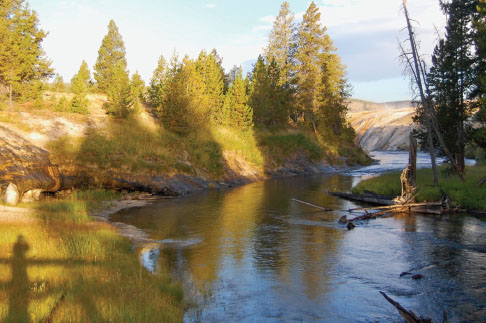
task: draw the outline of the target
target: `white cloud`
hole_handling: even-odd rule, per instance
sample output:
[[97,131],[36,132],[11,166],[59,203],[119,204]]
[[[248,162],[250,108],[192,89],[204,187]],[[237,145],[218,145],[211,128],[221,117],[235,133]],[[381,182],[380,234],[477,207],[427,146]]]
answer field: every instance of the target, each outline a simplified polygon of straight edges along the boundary
[[213,3],[209,3],[204,6],[207,8],[215,8],[217,5]]
[[270,15],[268,16],[266,16],[259,19],[261,21],[266,23],[273,24],[274,20],[275,22],[275,17]]
[[[407,39],[404,16],[400,1],[365,0],[323,0],[320,5],[321,19],[323,25],[328,27],[328,32],[338,48],[338,52],[347,66],[350,82],[368,82],[400,77],[403,67],[398,59],[399,53],[397,39],[403,40]],[[422,45],[421,52],[427,58],[432,53],[436,38],[434,25],[441,29],[444,24],[444,18],[436,0],[408,0],[408,7],[410,15],[421,24],[415,24],[417,37]]]
[[271,30],[272,28],[272,26],[270,25],[258,25],[260,26],[256,26],[252,28],[252,32],[256,32],[263,31]]

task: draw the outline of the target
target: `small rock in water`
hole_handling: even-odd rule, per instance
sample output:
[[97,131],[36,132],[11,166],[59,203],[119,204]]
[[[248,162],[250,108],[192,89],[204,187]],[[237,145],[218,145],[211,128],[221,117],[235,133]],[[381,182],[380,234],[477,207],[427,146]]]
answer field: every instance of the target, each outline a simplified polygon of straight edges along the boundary
[[354,229],[355,227],[355,226],[352,222],[348,222],[347,225],[347,229],[350,230]]
[[408,272],[402,272],[400,275],[400,277],[402,277],[406,275],[412,275],[412,273]]
[[339,219],[338,223],[342,224],[346,224],[347,222],[347,216],[345,215],[343,216]]
[[417,280],[423,278],[423,275],[421,274],[416,274],[412,276],[412,279]]

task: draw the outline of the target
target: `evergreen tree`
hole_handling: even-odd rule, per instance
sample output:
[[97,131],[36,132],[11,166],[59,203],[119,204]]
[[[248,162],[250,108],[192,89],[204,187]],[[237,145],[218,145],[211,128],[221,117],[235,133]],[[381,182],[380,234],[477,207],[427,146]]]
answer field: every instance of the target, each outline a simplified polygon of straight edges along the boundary
[[322,85],[323,76],[321,72],[321,66],[325,59],[327,53],[335,50],[329,37],[326,33],[326,28],[320,26],[320,18],[321,16],[315,3],[312,2],[303,17],[303,20],[299,27],[297,37],[296,67],[297,105],[301,120],[312,125],[314,131],[317,131],[316,120],[316,115],[319,115],[320,103],[321,95],[323,84]]
[[157,66],[153,73],[150,83],[148,91],[148,98],[149,102],[153,107],[160,108],[163,102],[164,94],[165,94],[168,80],[168,67],[165,58],[162,56],[160,56]]
[[476,116],[476,120],[482,124],[482,127],[475,129],[473,135],[474,142],[482,148],[486,149],[486,0],[479,0],[477,4],[478,15],[474,22],[475,44],[477,63],[475,71],[475,87],[474,96],[478,101],[479,110]]
[[29,93],[27,92],[38,91],[42,88],[41,82],[52,75],[51,63],[47,59],[41,45],[43,40],[46,36],[45,32],[39,28],[39,21],[35,11],[30,10],[27,3],[23,0],[1,1],[0,8],[0,94],[8,94],[12,106],[13,96],[19,96],[27,94],[27,96],[39,96],[39,93]]
[[130,80],[127,72],[123,63],[119,62],[112,68],[111,75],[112,82],[108,88],[107,93],[108,101],[105,105],[105,108],[108,113],[113,114],[119,117],[123,118],[127,118],[133,111],[133,96],[131,92],[130,84]]
[[111,91],[109,86],[113,85],[113,80],[120,76],[115,74],[121,72],[121,70],[127,71],[127,62],[125,57],[126,53],[123,40],[114,21],[110,20],[108,27],[108,34],[103,38],[102,43],[98,52],[98,57],[95,66],[95,70],[94,77],[97,83],[97,86],[100,91],[107,93]]
[[474,71],[471,67],[474,63],[474,58],[471,49],[473,45],[473,35],[471,26],[476,8],[476,0],[454,0],[450,2],[442,2],[441,6],[447,17],[445,38],[440,40],[434,51],[432,58],[432,66],[427,77],[430,88],[430,96],[436,110],[437,119],[447,145],[461,172],[464,173],[465,165],[464,161],[466,137],[466,121],[470,116],[472,107],[468,101],[475,79]]
[[72,77],[71,82],[71,90],[74,94],[74,96],[70,103],[71,111],[77,113],[85,114],[89,113],[88,107],[89,101],[86,96],[87,96],[89,86],[90,78],[90,72],[87,63],[83,60],[79,70],[77,74]]
[[173,57],[171,58],[170,65],[167,71],[165,90],[165,93],[159,109],[160,116],[166,128],[170,131],[182,135],[187,135],[189,132],[189,123],[187,119],[188,113],[188,105],[186,91],[186,85],[184,81],[182,70],[182,64],[178,63],[178,56],[174,53]]
[[270,79],[267,70],[263,57],[259,56],[251,75],[251,80],[249,100],[248,102],[253,110],[253,117],[255,124],[266,126],[271,124],[272,120],[272,113],[273,107],[272,103]]
[[225,118],[225,124],[235,129],[242,131],[250,131],[253,127],[253,113],[252,108],[248,105],[247,88],[247,81],[244,80],[242,76],[242,70],[240,67],[237,72],[234,80],[226,95],[223,109]]
[[137,70],[132,76],[131,82],[130,85],[130,90],[132,95],[133,105],[134,110],[137,111],[141,108],[141,104],[144,100],[145,92],[145,84]]
[[275,60],[280,69],[280,77],[279,81],[282,86],[290,87],[293,69],[293,60],[295,52],[295,31],[294,16],[290,10],[290,6],[288,2],[283,2],[280,9],[279,14],[276,18],[269,36],[269,42],[265,52],[266,61],[269,63]]
[[209,108],[205,101],[205,83],[201,74],[197,73],[197,64],[186,56],[180,64],[175,55],[171,60],[171,64],[169,70],[168,69],[166,92],[163,97],[161,113],[162,119],[166,128],[175,133],[182,135],[187,135],[192,131],[196,131],[207,124],[209,112]]
[[340,135],[343,129],[347,128],[346,121],[347,106],[350,95],[350,87],[345,78],[345,69],[341,62],[340,58],[336,53],[330,52],[324,52],[322,58],[321,66],[322,84],[320,90],[319,101],[320,107],[316,116],[319,121],[320,132],[327,131],[329,135]]
[[204,88],[201,102],[202,108],[207,112],[207,120],[215,122],[220,119],[224,97],[223,98],[224,84],[224,72],[221,65],[221,62],[214,49],[209,55],[205,51],[201,51],[195,65],[196,69],[196,72],[203,83]]
[[268,65],[260,55],[252,71],[249,98],[249,104],[253,110],[253,117],[255,124],[267,127],[281,125],[285,125],[287,121],[290,102],[289,93],[286,88],[280,81],[280,70],[277,63],[274,59]]
[[52,90],[55,92],[65,92],[66,88],[65,87],[64,81],[61,75],[57,74],[56,73],[54,81],[52,85]]

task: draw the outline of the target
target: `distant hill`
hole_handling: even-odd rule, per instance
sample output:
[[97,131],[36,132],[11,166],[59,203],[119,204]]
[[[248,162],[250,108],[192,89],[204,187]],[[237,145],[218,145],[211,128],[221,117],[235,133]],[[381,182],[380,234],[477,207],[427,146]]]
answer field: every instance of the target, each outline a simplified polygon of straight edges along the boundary
[[409,135],[413,128],[413,122],[412,118],[415,113],[415,108],[411,101],[401,101],[381,103],[377,103],[356,99],[350,99],[348,118],[350,122],[356,131],[358,144],[367,151],[384,150],[395,150],[408,149]]

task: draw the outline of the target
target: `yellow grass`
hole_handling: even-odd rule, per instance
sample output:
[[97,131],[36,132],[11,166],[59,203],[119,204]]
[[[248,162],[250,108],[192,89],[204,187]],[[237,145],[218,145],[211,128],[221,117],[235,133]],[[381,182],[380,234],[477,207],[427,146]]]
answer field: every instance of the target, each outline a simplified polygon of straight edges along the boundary
[[42,203],[35,206],[36,214],[40,220],[32,224],[14,223],[0,223],[0,322],[50,321],[55,322],[89,322],[93,321],[106,322],[176,322],[182,320],[182,292],[180,286],[171,282],[167,274],[163,271],[153,275],[142,268],[130,242],[118,234],[107,224],[90,222],[87,212],[92,201],[75,199],[77,200]]

